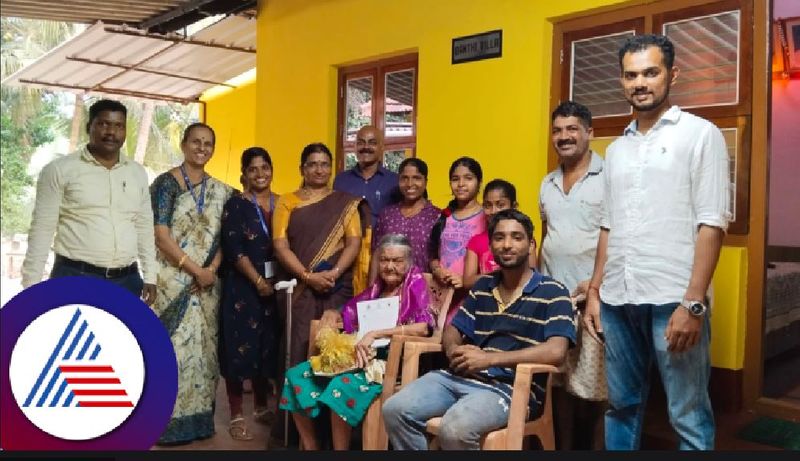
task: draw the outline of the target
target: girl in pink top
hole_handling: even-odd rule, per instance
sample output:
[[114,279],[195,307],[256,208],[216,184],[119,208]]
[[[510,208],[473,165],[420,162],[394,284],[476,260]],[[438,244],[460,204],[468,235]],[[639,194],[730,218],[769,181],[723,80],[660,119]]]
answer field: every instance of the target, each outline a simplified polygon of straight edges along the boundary
[[[493,272],[499,268],[490,250],[488,230],[472,237],[467,244],[467,250],[464,262],[463,283],[465,288],[470,289],[481,275]],[[517,209],[518,205],[516,198],[516,190],[513,184],[501,179],[496,179],[489,182],[484,189],[483,198],[483,210],[487,224],[499,211],[511,208]],[[536,266],[536,259],[535,242],[533,242],[529,262],[532,268]]]
[[482,179],[482,169],[477,161],[468,157],[462,157],[453,162],[449,171],[451,189],[454,197],[444,210],[432,229],[430,244],[430,266],[434,276],[440,284],[449,285],[457,289],[448,314],[448,322],[460,304],[466,292],[463,288],[464,259],[467,252],[467,243],[471,237],[486,231],[486,223],[480,204],[477,200]]

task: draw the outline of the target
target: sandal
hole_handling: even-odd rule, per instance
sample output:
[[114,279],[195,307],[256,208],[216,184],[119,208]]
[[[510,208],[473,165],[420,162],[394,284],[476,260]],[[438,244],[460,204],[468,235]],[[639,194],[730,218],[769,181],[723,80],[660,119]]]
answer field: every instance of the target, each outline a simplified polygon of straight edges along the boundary
[[229,427],[229,433],[232,439],[240,441],[252,441],[254,438],[249,432],[246,425],[244,417],[238,417],[231,419]]
[[261,408],[255,408],[253,414],[254,420],[260,423],[267,425],[271,425],[274,421],[275,417],[275,413],[269,409],[265,407]]

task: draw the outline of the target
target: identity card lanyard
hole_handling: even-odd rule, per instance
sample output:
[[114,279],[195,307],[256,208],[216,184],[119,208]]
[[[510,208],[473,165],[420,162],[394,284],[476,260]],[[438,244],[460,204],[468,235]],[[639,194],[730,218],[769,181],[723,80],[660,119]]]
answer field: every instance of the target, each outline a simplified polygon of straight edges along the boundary
[[185,183],[191,194],[195,202],[198,213],[202,215],[203,210],[204,206],[205,193],[206,189],[206,180],[207,178],[204,173],[203,177],[199,200],[195,194],[193,190],[193,185],[190,180],[183,164],[180,167]]
[[[266,236],[269,238],[270,234],[260,207],[258,204],[256,194],[252,192],[252,201],[255,207],[262,228]],[[270,210],[274,210],[274,195],[270,194]]]

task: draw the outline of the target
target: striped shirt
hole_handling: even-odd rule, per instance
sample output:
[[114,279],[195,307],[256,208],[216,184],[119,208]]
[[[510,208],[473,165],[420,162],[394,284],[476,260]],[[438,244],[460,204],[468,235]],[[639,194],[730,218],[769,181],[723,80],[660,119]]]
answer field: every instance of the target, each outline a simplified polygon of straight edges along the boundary
[[[572,348],[576,341],[576,328],[571,299],[564,285],[536,271],[523,289],[521,295],[506,305],[502,302],[498,289],[502,273],[498,271],[491,274],[483,276],[476,282],[452,321],[452,325],[456,328],[472,343],[487,351],[497,352],[518,350],[541,344],[551,337],[560,336],[568,339]],[[492,367],[478,373],[479,377],[474,381],[489,384],[498,392],[510,398],[515,372],[514,368]],[[534,375],[531,404],[531,412],[544,401],[546,375]]]

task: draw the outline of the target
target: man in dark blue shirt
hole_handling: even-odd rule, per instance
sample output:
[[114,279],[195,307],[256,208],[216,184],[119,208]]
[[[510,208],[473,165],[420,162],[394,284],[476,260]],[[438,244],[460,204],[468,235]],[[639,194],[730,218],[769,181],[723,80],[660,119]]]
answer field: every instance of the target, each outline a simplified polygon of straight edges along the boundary
[[381,210],[390,203],[391,195],[398,185],[398,175],[382,166],[383,156],[383,137],[381,131],[373,126],[367,125],[357,131],[356,146],[357,165],[351,169],[343,171],[336,176],[333,186],[334,190],[348,193],[366,199],[371,209],[373,227]]
[[[425,431],[427,419],[442,416],[439,440],[442,448],[456,450],[479,449],[480,439],[485,433],[507,426],[516,364],[531,362],[560,366],[568,348],[575,344],[576,333],[572,305],[568,290],[560,283],[531,269],[528,260],[533,235],[533,225],[527,216],[516,210],[505,210],[498,213],[489,224],[490,248],[501,270],[482,277],[475,283],[451,324],[445,327],[442,342],[450,369],[431,371],[402,389],[383,404],[383,415],[388,434],[394,448],[402,450],[427,450]],[[546,375],[535,375],[530,401],[530,414],[535,415],[539,412],[545,397]]]

